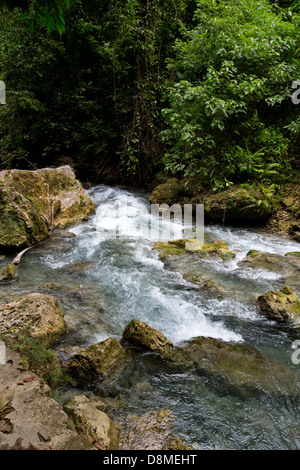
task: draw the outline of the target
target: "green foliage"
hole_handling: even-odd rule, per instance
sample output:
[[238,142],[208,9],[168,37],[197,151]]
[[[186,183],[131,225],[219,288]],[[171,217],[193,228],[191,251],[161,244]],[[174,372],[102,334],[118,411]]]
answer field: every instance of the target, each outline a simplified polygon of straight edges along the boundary
[[300,19],[298,3],[286,0],[229,0],[225,1],[151,0],[79,1],[55,0],[37,0],[23,9],[35,25],[32,32],[24,20],[24,12],[17,8],[0,16],[0,79],[6,82],[7,105],[0,107],[0,168],[33,168],[51,164],[61,156],[71,156],[77,166],[90,174],[101,173],[107,166],[119,166],[123,173],[141,184],[160,172],[185,178],[190,187],[209,183],[215,190],[254,179],[267,184],[278,183],[291,177],[299,153],[300,107],[291,102],[292,82],[300,78],[299,33]]
[[165,92],[165,107],[162,112],[167,126],[161,133],[161,138],[169,146],[164,158],[166,170],[174,173],[181,172],[185,176],[213,182],[216,173],[220,174],[220,181],[244,181],[250,178],[272,181],[290,175],[291,151],[293,147],[291,131],[295,134],[300,112],[291,101],[291,84],[300,74],[299,45],[299,16],[290,12],[288,22],[281,10],[275,12],[265,0],[239,0],[224,2],[200,0],[195,16],[196,27],[186,32],[185,39],[177,40],[174,49],[175,57],[167,62],[172,78]]
[[[52,31],[54,26],[61,35],[65,30],[65,25],[64,10],[70,8],[71,4],[71,0],[28,0],[24,1],[18,0],[0,0],[0,10],[5,11],[5,10],[12,11],[16,9],[23,12],[22,16],[20,16],[20,19],[28,21],[30,29],[32,32],[35,24],[41,25],[47,28],[48,31]],[[82,0],[72,0],[80,4]]]

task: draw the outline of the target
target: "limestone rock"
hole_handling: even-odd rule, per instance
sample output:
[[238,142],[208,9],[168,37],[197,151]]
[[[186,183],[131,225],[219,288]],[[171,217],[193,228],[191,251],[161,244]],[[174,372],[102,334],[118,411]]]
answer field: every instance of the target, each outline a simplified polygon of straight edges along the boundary
[[172,354],[173,349],[173,345],[171,341],[166,338],[160,331],[150,327],[146,323],[133,319],[127,326],[124,330],[121,342],[122,344],[127,343],[143,348],[162,355],[168,357]]
[[199,374],[213,377],[228,387],[233,391],[242,392],[249,390],[263,391],[264,393],[285,394],[293,396],[298,395],[298,378],[292,369],[287,368],[284,364],[269,358],[265,358],[261,353],[254,348],[246,344],[232,343],[225,342],[214,338],[197,337],[189,341],[174,349],[174,353],[171,361],[174,365],[188,368],[193,366]]
[[40,340],[45,347],[49,346],[58,338],[66,333],[66,327],[64,319],[64,314],[55,298],[50,295],[35,293],[31,293],[5,305],[0,306],[0,334],[9,340],[11,340],[21,333],[29,335],[34,338]]
[[300,323],[300,304],[299,300],[297,296],[292,289],[286,286],[279,291],[270,291],[262,295],[258,296],[256,300],[258,309],[258,312],[266,317],[270,320],[273,320],[282,323],[291,323],[289,322]]
[[[160,259],[163,260],[178,255],[182,255],[191,253],[195,253],[199,258],[204,257],[204,258],[215,257],[217,256],[223,260],[231,259],[235,257],[235,253],[232,252],[224,241],[219,240],[212,243],[201,243],[195,239],[181,239],[165,242],[156,242],[153,247],[158,250]],[[187,263],[189,259],[187,256]]]
[[127,356],[121,344],[115,338],[107,338],[106,340],[89,346],[81,350],[68,360],[70,371],[73,375],[80,379],[85,380],[90,376],[96,375],[101,379],[109,375],[124,362]]
[[59,226],[64,227],[87,218],[90,213],[95,210],[95,205],[76,178],[74,173],[68,165],[57,168],[47,168],[34,171],[24,170],[4,170],[0,172],[0,250],[14,250],[30,246],[39,242],[48,236],[50,227]]
[[[99,409],[98,408],[97,400],[92,400],[83,395],[71,397],[64,406],[64,409],[71,418],[77,427],[83,429],[85,433],[99,441],[108,449],[113,450],[118,450],[121,427],[119,424],[113,422],[108,415]],[[100,399],[100,406],[102,406],[102,402]]]
[[51,398],[51,390],[39,376],[31,371],[20,367],[21,359],[18,353],[7,348],[6,353],[6,364],[1,364],[0,385],[0,403],[2,404],[9,399],[9,406],[6,407],[6,412],[5,416],[6,422],[6,431],[0,431],[0,448],[6,446],[11,449],[17,441],[22,441],[22,448],[34,448],[40,450],[47,448],[55,450],[64,449],[74,439],[76,439],[77,433],[69,428],[69,420],[67,415],[55,400]]
[[174,417],[171,411],[166,409],[162,409],[148,412],[140,417],[132,416],[128,416],[121,433],[120,444],[120,450],[161,450],[169,444],[170,436],[174,426]]

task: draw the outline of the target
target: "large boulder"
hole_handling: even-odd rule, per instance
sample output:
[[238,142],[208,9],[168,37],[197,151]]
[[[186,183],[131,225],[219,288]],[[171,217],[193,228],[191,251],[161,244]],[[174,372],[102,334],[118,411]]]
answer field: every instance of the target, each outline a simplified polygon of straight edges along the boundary
[[29,336],[37,340],[46,347],[50,346],[53,342],[61,336],[66,333],[66,325],[64,319],[64,314],[55,298],[50,295],[35,293],[31,293],[7,304],[0,306],[0,335],[9,342],[12,342],[21,335]]
[[174,366],[179,366],[187,368],[194,367],[199,374],[213,377],[232,390],[243,392],[250,390],[262,391],[266,393],[283,394],[287,394],[293,396],[298,395],[298,376],[290,369],[279,362],[269,358],[264,357],[261,353],[254,348],[246,344],[232,343],[225,342],[215,338],[197,337],[189,341],[174,349],[174,353],[171,360]]
[[15,250],[35,244],[46,238],[49,234],[49,230],[57,226],[64,227],[86,219],[91,212],[95,210],[95,205],[76,178],[74,173],[68,165],[58,168],[47,168],[34,171],[24,170],[4,170],[0,172],[0,251]]
[[178,203],[182,190],[182,185],[177,178],[171,178],[165,183],[158,185],[153,191],[149,199],[150,199],[151,204],[165,204],[170,205]]
[[225,386],[240,393],[250,390],[262,391],[268,393],[298,395],[298,375],[281,363],[272,359],[264,357],[258,350],[246,344],[224,342],[218,339],[198,336],[175,347],[162,333],[137,320],[133,320],[125,329],[122,340],[127,344],[131,344],[145,350],[151,351],[160,355],[165,367],[178,372],[195,371],[199,374],[214,378]]
[[259,225],[265,223],[268,218],[272,215],[276,207],[276,201],[273,195],[266,193],[260,188],[247,188],[235,185],[234,187],[225,190],[218,193],[207,194],[204,198],[203,202],[206,219],[213,222],[234,225],[251,225],[255,224]]
[[143,349],[149,350],[155,353],[168,357],[172,354],[174,346],[171,341],[164,336],[159,330],[152,328],[145,323],[144,322],[133,319],[126,327],[123,333],[121,343],[126,344],[128,343]]
[[300,323],[300,304],[299,300],[297,296],[292,289],[286,286],[279,291],[270,291],[264,294],[257,297],[256,301],[259,313],[263,315],[270,320],[273,320],[282,323]]

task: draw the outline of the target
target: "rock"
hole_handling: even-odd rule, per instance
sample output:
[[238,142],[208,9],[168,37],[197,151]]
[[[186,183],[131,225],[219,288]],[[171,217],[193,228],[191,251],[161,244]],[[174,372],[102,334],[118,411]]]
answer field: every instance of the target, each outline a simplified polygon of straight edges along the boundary
[[290,197],[288,196],[284,198],[283,197],[282,204],[283,206],[287,208],[288,208],[294,205],[296,201],[295,200],[294,198],[290,196]]
[[207,243],[201,244],[195,240],[187,240],[185,244],[185,250],[189,252],[195,252],[201,255],[215,255],[219,257],[224,260],[235,258],[235,253],[232,252],[224,241],[219,240],[212,243]]
[[208,221],[219,223],[234,225],[262,225],[272,214],[276,207],[276,201],[274,197],[266,194],[260,189],[250,188],[246,188],[242,186],[234,185],[234,187],[225,190],[219,193],[206,194],[203,201],[204,205],[205,216]]
[[173,346],[172,342],[165,337],[160,331],[150,327],[146,323],[133,319],[127,326],[124,331],[122,336],[121,343],[124,344],[129,343],[133,345],[162,355],[168,357],[172,354],[173,350]]
[[95,210],[95,205],[76,178],[74,173],[68,165],[58,168],[47,168],[34,171],[22,170],[4,170],[0,172],[0,251],[15,250],[33,245],[48,237],[50,229],[55,226],[65,227],[85,219]]
[[165,183],[158,185],[153,191],[149,199],[150,199],[151,204],[166,204],[171,205],[177,203],[181,194],[182,190],[182,186],[180,182],[177,178],[171,178]]
[[[214,257],[216,256],[224,260],[233,259],[235,255],[228,247],[224,241],[219,240],[212,243],[206,243],[202,244],[195,239],[181,239],[179,240],[174,240],[166,242],[157,242],[154,244],[154,248],[159,251],[159,258],[162,260],[178,255],[183,255],[186,253],[196,253],[200,259],[200,257],[208,258],[212,256]],[[187,260],[188,263],[188,257]]]
[[179,272],[186,281],[195,284],[195,286],[209,294],[223,296],[230,294],[225,288],[214,280],[207,277],[202,274],[203,270],[203,260],[218,259],[225,261],[232,259],[236,256],[228,247],[226,243],[222,241],[218,241],[211,243],[202,244],[194,240],[183,239],[167,242],[158,242],[154,243],[153,248],[158,251],[160,259],[168,270]]
[[[77,437],[77,433],[69,428],[69,420],[67,415],[56,401],[51,396],[51,390],[39,376],[26,368],[21,367],[21,358],[18,353],[7,347],[6,354],[7,363],[1,365],[0,384],[0,403],[4,403],[9,397],[9,407],[7,407],[5,416],[6,422],[6,431],[0,431],[0,448],[5,447],[12,448],[15,444],[17,440],[22,441],[22,448],[34,448],[40,450],[48,448],[55,450],[65,449]],[[1,399],[4,395],[4,401]]]
[[13,280],[16,276],[18,270],[18,266],[17,266],[13,264],[10,264],[0,269],[0,281],[9,281]]
[[77,276],[75,277],[84,275],[86,271],[91,270],[93,270],[94,265],[95,267],[95,262],[91,261],[79,261],[67,266],[66,266],[61,270],[65,271],[68,275]]
[[184,279],[189,282],[195,284],[201,291],[210,293],[219,298],[227,297],[225,296],[228,295],[228,291],[226,290],[224,286],[218,284],[212,279],[208,277],[201,275],[202,274],[196,275],[190,275],[183,273],[182,274]]
[[288,287],[285,287],[279,291],[270,291],[264,294],[257,297],[256,301],[259,313],[269,319],[282,323],[299,323],[300,319],[300,303],[298,298],[292,289]]
[[198,337],[189,341],[174,349],[174,354],[170,361],[176,367],[186,368],[194,367],[199,374],[213,377],[231,390],[239,393],[249,390],[261,391],[265,393],[270,393],[294,396],[299,394],[298,388],[299,386],[297,375],[285,365],[277,361],[265,357],[258,351],[249,345],[236,343],[229,343],[214,338]]
[[182,450],[194,450],[194,448],[187,445],[180,439],[178,438],[170,438],[168,443],[164,445],[162,449],[165,450],[171,450],[175,451]]
[[0,306],[0,334],[10,341],[14,340],[18,335],[23,334],[39,340],[45,347],[49,346],[57,339],[61,336],[66,333],[66,325],[64,319],[64,314],[54,296],[35,293],[31,293],[5,305]]
[[132,416],[128,416],[126,421],[122,429],[120,440],[120,450],[162,450],[164,447],[169,445],[170,439],[170,435],[174,426],[174,416],[170,410],[164,409],[166,410],[159,410],[148,412],[140,417]]
[[123,365],[127,357],[126,353],[120,343],[115,338],[107,338],[107,339],[96,344],[91,345],[86,348],[82,349],[68,360],[68,364],[71,374],[77,378],[84,381],[89,379],[94,376],[97,376],[99,380],[103,379],[113,373],[117,369]]
[[96,450],[95,446],[91,443],[85,435],[81,434],[78,435],[76,435],[69,440],[65,446],[63,450],[71,451],[76,450],[88,451],[91,450]]
[[300,257],[300,252],[298,251],[296,252],[289,252],[284,255],[286,256],[293,256]]
[[[118,450],[121,430],[121,426],[118,424],[113,422],[106,413],[98,409],[97,400],[91,400],[83,395],[71,397],[64,406],[64,409],[69,416],[74,422],[76,426],[81,428],[86,434],[94,438],[105,446],[108,450]],[[100,406],[102,406],[102,402],[100,399]]]
[[291,274],[295,274],[299,275],[300,265],[300,258],[290,253],[286,256],[283,256],[278,254],[263,252],[256,250],[250,250],[247,254],[246,258],[239,263],[239,267],[249,267],[255,269],[263,269],[272,271],[280,274],[283,276],[290,276]]

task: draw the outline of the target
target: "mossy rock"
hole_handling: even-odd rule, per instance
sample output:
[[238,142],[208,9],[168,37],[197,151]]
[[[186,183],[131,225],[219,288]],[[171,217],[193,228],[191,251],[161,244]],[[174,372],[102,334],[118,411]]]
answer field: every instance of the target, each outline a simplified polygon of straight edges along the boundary
[[271,271],[285,276],[289,276],[293,274],[298,275],[300,268],[300,257],[290,253],[285,256],[279,254],[273,253],[263,252],[256,250],[249,250],[245,259],[239,262],[239,267],[248,267],[254,269],[262,269]]
[[200,256],[207,257],[216,256],[220,258],[225,261],[235,258],[235,253],[232,252],[224,241],[219,240],[212,243],[202,243],[195,239],[181,239],[165,242],[156,242],[153,248],[159,251],[159,255],[160,261],[174,256],[187,254],[191,253],[195,253]]
[[123,344],[130,344],[162,355],[169,358],[173,351],[173,346],[172,342],[165,337],[159,330],[152,328],[145,323],[137,320],[133,319],[127,326],[124,331],[121,342]]
[[0,171],[0,250],[4,251],[15,250],[33,245],[48,237],[50,229],[56,226],[65,227],[83,220],[87,218],[89,214],[95,210],[95,205],[76,178],[74,173],[68,165],[60,168],[50,168],[33,171],[25,170],[6,170]]
[[18,270],[18,266],[13,264],[10,264],[5,266],[0,269],[0,282],[3,281],[9,281],[13,280],[16,276]]
[[57,301],[53,296],[37,293],[31,293],[5,305],[0,306],[0,334],[11,342],[21,334],[25,334],[40,341],[43,346],[48,347],[56,340],[66,333],[66,325],[64,319],[64,314]]
[[294,256],[300,258],[300,252],[296,251],[298,252],[289,252],[284,255],[286,256]]
[[279,291],[270,291],[264,294],[257,297],[256,301],[259,313],[264,316],[270,320],[276,321],[280,323],[300,323],[300,304],[299,300],[297,296],[292,289],[286,286]]
[[234,225],[261,225],[265,223],[269,217],[273,214],[277,207],[277,199],[272,195],[270,196],[266,189],[266,193],[260,188],[246,188],[242,186],[235,185],[234,187],[225,190],[218,193],[207,194],[200,202],[204,203],[205,218],[209,221],[219,223]]
[[96,344],[93,344],[83,349],[77,353],[68,360],[68,364],[70,371],[70,373],[79,379],[84,381],[88,380],[94,376],[96,376],[101,380],[113,373],[116,369],[121,368],[126,360],[127,356],[121,344],[114,338],[107,338],[107,339]]
[[262,391],[260,392],[288,395],[294,396],[298,394],[298,377],[293,371],[282,364],[272,359],[266,358],[258,351],[252,347],[246,344],[236,343],[230,343],[214,338],[198,337],[189,341],[174,349],[174,353],[170,363],[177,367],[181,367],[181,369],[195,367],[197,373],[216,379],[231,390],[239,393],[251,390]]
[[158,185],[153,191],[149,199],[150,199],[151,204],[165,204],[170,205],[178,203],[181,193],[182,189],[182,185],[177,178],[171,178],[165,183]]

